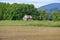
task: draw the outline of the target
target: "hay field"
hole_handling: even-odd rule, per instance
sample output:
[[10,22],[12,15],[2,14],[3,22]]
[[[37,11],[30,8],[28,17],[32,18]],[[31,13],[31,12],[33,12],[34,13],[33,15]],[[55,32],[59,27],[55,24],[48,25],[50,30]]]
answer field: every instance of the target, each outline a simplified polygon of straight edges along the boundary
[[9,26],[8,27],[6,26],[2,27],[0,27],[0,40],[60,40],[60,28],[58,27],[53,28],[55,27],[29,27],[31,26],[28,27],[16,26],[17,27],[13,26],[15,27]]

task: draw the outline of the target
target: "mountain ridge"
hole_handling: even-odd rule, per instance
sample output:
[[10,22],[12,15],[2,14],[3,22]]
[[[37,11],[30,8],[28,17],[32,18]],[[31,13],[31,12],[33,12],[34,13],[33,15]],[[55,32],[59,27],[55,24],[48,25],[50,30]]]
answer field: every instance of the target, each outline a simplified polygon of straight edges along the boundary
[[50,4],[37,8],[38,12],[40,9],[43,9],[47,11],[47,13],[51,13],[52,11],[56,11],[60,12],[60,3],[52,3]]

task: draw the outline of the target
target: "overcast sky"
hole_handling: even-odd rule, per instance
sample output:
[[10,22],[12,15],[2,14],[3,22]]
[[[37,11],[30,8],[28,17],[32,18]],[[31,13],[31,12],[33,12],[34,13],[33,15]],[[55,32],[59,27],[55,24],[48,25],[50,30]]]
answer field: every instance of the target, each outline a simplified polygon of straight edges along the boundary
[[30,4],[34,4],[37,9],[38,7],[46,5],[52,3],[60,3],[60,0],[0,0],[0,2],[12,3],[25,3]]

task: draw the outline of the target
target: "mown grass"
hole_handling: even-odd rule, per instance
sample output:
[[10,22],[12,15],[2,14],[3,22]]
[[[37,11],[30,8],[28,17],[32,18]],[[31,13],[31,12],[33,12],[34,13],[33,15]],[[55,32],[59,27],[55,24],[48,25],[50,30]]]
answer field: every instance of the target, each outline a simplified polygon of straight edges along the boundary
[[13,21],[15,20],[3,20],[1,21],[0,22],[0,26],[38,26],[39,27],[43,26],[46,27],[44,26],[49,27],[60,27],[60,21],[37,21],[29,20],[29,21],[17,20]]

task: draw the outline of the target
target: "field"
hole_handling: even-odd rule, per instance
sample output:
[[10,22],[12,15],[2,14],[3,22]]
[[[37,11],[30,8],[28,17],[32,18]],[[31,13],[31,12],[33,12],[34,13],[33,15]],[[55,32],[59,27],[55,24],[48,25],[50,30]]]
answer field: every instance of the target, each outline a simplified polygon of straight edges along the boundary
[[23,26],[25,27],[17,26],[13,26],[15,27],[9,26],[8,27],[6,27],[8,26],[0,27],[0,40],[60,40],[60,30],[59,32],[60,28],[55,28],[57,27],[53,28],[55,27],[32,27],[28,26],[30,27],[27,27]]
[[11,21],[13,20],[4,20],[6,21],[3,20],[1,21],[0,22],[0,40],[60,40],[60,21],[35,21],[31,20],[27,21],[17,20],[13,21],[15,20]]
[[37,27],[35,26],[39,27],[41,26],[48,27],[60,27],[60,21],[40,21],[34,20],[36,21],[32,20],[27,21],[19,20],[12,20],[14,21],[10,20],[4,20],[0,21],[0,26],[28,26],[26,27],[31,26]]

